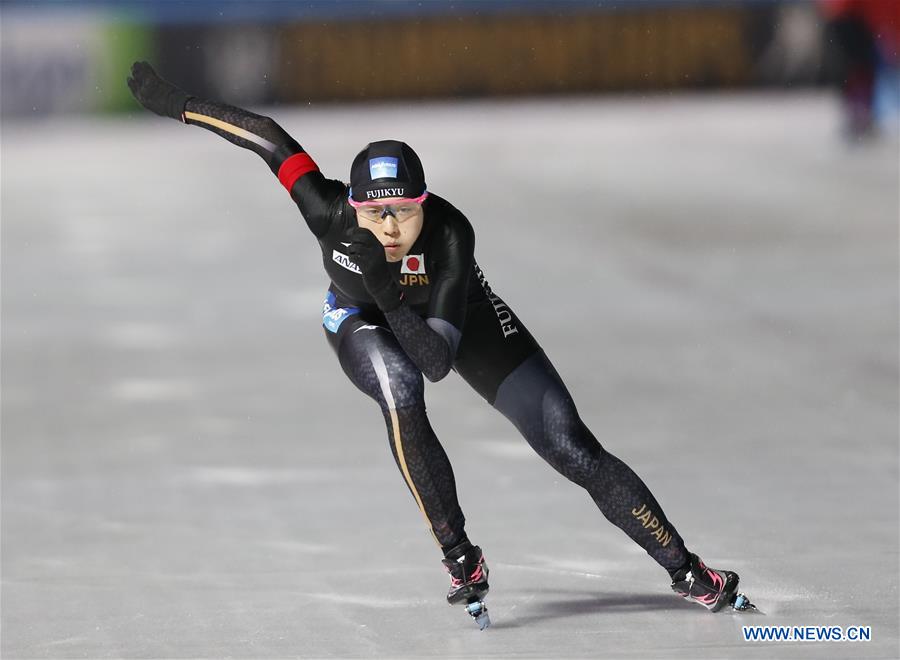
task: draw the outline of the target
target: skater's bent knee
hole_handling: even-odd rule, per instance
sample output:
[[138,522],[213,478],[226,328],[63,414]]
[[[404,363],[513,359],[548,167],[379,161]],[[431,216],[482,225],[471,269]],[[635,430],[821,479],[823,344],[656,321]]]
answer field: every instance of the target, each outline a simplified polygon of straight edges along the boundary
[[424,380],[421,372],[410,365],[395,364],[389,366],[386,370],[377,375],[377,380],[362,389],[379,403],[382,410],[406,408],[418,406],[424,406]]
[[424,407],[424,381],[421,372],[413,368],[400,371],[392,372],[389,377],[390,391],[393,402],[393,407],[398,409],[419,406]]
[[561,438],[555,438],[548,442],[549,450],[545,455],[546,460],[559,472],[568,479],[579,485],[585,485],[601,467],[604,460],[605,453],[598,443],[595,447],[585,447]]
[[562,415],[545,415],[541,438],[531,444],[540,445],[539,452],[556,470],[572,481],[580,485],[587,483],[602,466],[608,454],[579,418],[573,408]]

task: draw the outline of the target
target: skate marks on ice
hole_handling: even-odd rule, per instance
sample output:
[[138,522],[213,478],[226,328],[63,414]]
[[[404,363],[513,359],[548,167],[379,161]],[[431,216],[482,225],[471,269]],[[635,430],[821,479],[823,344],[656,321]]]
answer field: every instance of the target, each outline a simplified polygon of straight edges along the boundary
[[477,439],[469,441],[478,445],[481,450],[487,455],[493,457],[505,460],[526,461],[526,462],[533,461],[535,456],[534,450],[524,441],[520,439],[508,440],[499,440],[492,438],[479,442]]
[[428,605],[427,601],[419,601],[402,598],[391,598],[375,596],[374,592],[362,593],[302,592],[297,595],[304,599],[309,599],[344,606],[348,605],[379,610],[387,608],[414,608]]
[[191,468],[174,477],[173,481],[183,481],[197,485],[220,486],[253,487],[282,484],[307,483],[329,483],[339,476],[336,470],[327,470],[319,468],[301,469],[295,468],[273,469],[265,469],[230,466],[201,466]]
[[117,401],[129,403],[152,402],[185,401],[195,398],[197,394],[197,387],[191,381],[167,379],[128,378],[114,382],[108,389],[108,397]]
[[111,323],[101,331],[110,346],[116,349],[151,351],[164,351],[173,349],[184,344],[187,340],[184,332],[174,324],[170,324],[130,321]]

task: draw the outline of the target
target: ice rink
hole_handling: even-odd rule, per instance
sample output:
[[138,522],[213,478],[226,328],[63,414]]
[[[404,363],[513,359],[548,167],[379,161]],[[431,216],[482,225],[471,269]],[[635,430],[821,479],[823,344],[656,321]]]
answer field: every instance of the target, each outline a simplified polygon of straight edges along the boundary
[[[2,658],[201,658],[362,657],[547,658],[898,657],[898,147],[895,139],[849,147],[838,138],[838,108],[831,96],[799,94],[568,99],[266,110],[314,156],[327,175],[346,179],[353,155],[371,139],[403,138],[422,156],[431,190],[451,200],[474,223],[477,258],[495,290],[517,311],[557,366],[594,435],[644,478],[690,547],[714,566],[739,571],[743,588],[766,614],[709,613],[671,594],[666,573],[600,514],[586,494],[541,462],[511,425],[453,374],[426,390],[433,424],[453,463],[470,537],[482,546],[491,569],[490,630],[483,632],[444,600],[448,583],[438,552],[391,456],[380,411],[346,380],[322,336],[320,309],[327,283],[316,244],[288,196],[260,159],[207,132],[140,112],[112,119],[6,121],[2,125]],[[872,626],[871,642],[744,642],[742,625]]]

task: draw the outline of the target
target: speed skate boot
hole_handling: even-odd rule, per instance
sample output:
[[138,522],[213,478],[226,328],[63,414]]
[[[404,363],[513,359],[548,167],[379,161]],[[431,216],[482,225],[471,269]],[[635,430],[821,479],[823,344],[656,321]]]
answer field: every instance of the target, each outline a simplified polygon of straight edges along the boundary
[[708,568],[697,555],[690,553],[690,562],[688,566],[675,573],[672,577],[672,590],[690,601],[697,603],[716,613],[726,605],[730,605],[736,610],[742,611],[755,608],[746,596],[737,592],[739,577],[737,573],[731,571]]
[[447,552],[447,557],[442,561],[451,578],[450,590],[447,595],[447,600],[450,605],[465,603],[467,612],[482,630],[491,625],[484,599],[489,591],[488,576],[489,570],[480,548],[466,541]]

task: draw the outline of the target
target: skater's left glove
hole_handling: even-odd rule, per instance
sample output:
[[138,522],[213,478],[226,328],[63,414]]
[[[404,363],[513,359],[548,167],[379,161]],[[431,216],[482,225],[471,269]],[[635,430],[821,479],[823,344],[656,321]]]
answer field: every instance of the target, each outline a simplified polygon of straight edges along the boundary
[[161,116],[184,121],[183,115],[187,101],[194,98],[176,86],[160,77],[149,63],[144,61],[132,64],[131,76],[127,78],[127,83],[136,100],[149,110]]
[[381,311],[390,312],[401,306],[402,296],[399,286],[393,279],[385,256],[384,247],[379,241],[375,234],[368,230],[360,227],[355,227],[348,230],[345,234],[346,240],[350,242],[348,249],[348,254],[361,271],[365,287]]

